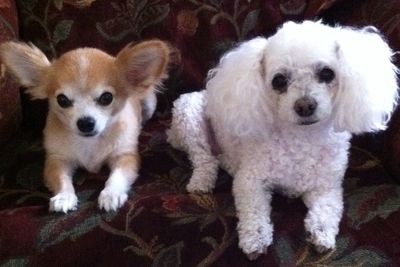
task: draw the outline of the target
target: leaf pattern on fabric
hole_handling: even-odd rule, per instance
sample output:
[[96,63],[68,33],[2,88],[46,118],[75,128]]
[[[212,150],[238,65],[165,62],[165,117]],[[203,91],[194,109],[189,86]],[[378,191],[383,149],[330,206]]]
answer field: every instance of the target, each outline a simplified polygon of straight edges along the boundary
[[274,248],[274,253],[276,254],[279,261],[279,266],[293,266],[312,267],[321,266],[332,267],[355,266],[381,266],[389,261],[387,259],[381,252],[371,250],[367,248],[354,248],[350,239],[340,236],[337,239],[336,249],[330,251],[325,253],[317,253],[312,247],[312,245],[308,244],[296,251],[292,247],[292,242],[286,237],[279,238],[276,242],[277,244]]
[[182,262],[181,261],[181,251],[185,244],[181,241],[169,247],[160,250],[158,254],[156,256],[153,262],[152,267],[170,267],[181,266]]
[[[192,168],[186,154],[170,147],[166,142],[165,128],[169,127],[172,103],[180,94],[204,88],[207,71],[216,65],[221,55],[241,42],[255,36],[270,36],[285,20],[324,19],[333,10],[327,21],[357,26],[371,24],[377,26],[390,41],[395,51],[400,49],[400,2],[395,0],[380,1],[302,0],[114,0],[17,0],[21,37],[26,41],[31,41],[52,58],[75,47],[86,46],[98,47],[114,55],[129,42],[155,38],[167,40],[181,52],[182,61],[176,69],[171,67],[170,77],[158,97],[158,108],[153,118],[145,126],[140,137],[139,148],[142,159],[140,173],[127,202],[117,213],[108,214],[98,210],[97,198],[107,176],[106,171],[96,175],[78,171],[74,178],[74,185],[79,198],[78,210],[67,215],[48,212],[48,202],[51,195],[43,185],[42,176],[44,152],[39,129],[31,137],[28,129],[0,147],[0,266],[54,266],[55,261],[59,264],[89,266],[99,262],[104,265],[135,266],[315,266],[399,266],[400,234],[397,228],[400,214],[400,196],[399,187],[390,176],[381,152],[382,136],[374,134],[361,142],[355,142],[350,152],[350,164],[344,181],[345,209],[335,250],[319,255],[306,241],[303,221],[305,209],[299,200],[274,199],[272,219],[275,223],[274,242],[268,249],[268,254],[253,262],[249,262],[238,246],[236,226],[237,222],[232,194],[232,177],[221,171],[213,194],[188,194],[185,188],[192,173]],[[0,35],[17,35],[14,24],[5,10],[13,7],[13,1],[0,0]],[[24,113],[28,115],[39,113],[35,102],[24,102]],[[10,79],[1,79],[1,99],[9,93]],[[1,110],[0,121],[13,115],[5,113]],[[73,254],[77,250],[82,251],[81,255]]]
[[362,6],[361,11],[362,16],[361,19],[360,24],[371,25],[378,26],[385,34],[390,35],[399,27],[400,23],[400,16],[399,12],[398,3],[396,0],[378,1],[369,0]]
[[24,267],[29,266],[29,261],[28,259],[18,258],[16,259],[11,259],[5,262],[0,262],[0,265],[3,267]]
[[168,16],[170,9],[169,4],[161,4],[159,0],[127,0],[125,4],[119,4],[113,1],[112,7],[118,14],[113,18],[104,22],[100,22],[95,25],[100,35],[109,40],[115,42],[121,41],[124,38],[129,35],[133,35],[135,39],[139,39],[141,37],[142,31],[152,25],[158,24]]
[[362,224],[369,222],[375,218],[378,217],[385,219],[391,214],[399,210],[400,206],[400,186],[395,186],[388,184],[384,184],[382,185],[358,188],[352,192],[346,197],[347,215],[350,225],[356,229],[359,229]]
[[307,1],[303,0],[282,0],[279,6],[281,12],[286,15],[298,15],[302,14],[305,10],[307,5]]
[[[237,40],[243,40],[248,35],[250,31],[254,29],[258,21],[260,10],[258,9],[253,10],[249,9],[250,1],[234,0],[233,9],[232,13],[224,9],[225,1],[209,1],[207,2],[195,0],[189,0],[189,2],[195,6],[196,10],[183,10],[178,16],[178,28],[183,34],[191,36],[196,33],[199,23],[198,16],[204,12],[213,14],[209,22],[211,25],[215,25],[220,22],[223,21],[230,24],[233,28],[236,35]],[[247,12],[244,20],[242,22],[241,17]]]
[[[55,214],[48,215],[48,218],[44,218],[47,222],[41,229],[38,235],[37,244],[39,250],[44,251],[47,247],[56,245],[66,240],[74,241],[83,235],[98,227],[103,220],[108,221],[112,220],[115,217],[116,213],[109,213],[101,214],[100,211],[93,213],[92,210],[97,208],[97,203],[89,202],[83,204],[80,202],[78,210],[71,212],[68,214]],[[81,201],[85,201],[89,195],[93,195],[93,191],[79,193],[77,198]]]
[[58,22],[54,29],[52,41],[56,44],[67,39],[70,33],[73,22],[73,20],[62,20]]
[[[45,52],[50,53],[51,57],[56,57],[57,55],[56,47],[60,41],[65,41],[69,36],[72,25],[75,22],[72,20],[63,20],[59,21],[58,20],[52,31],[51,27],[54,20],[55,22],[59,14],[63,7],[63,1],[55,0],[49,0],[43,1],[39,3],[37,0],[17,0],[22,12],[23,16],[23,23],[26,25],[31,23],[35,23],[39,27],[46,37],[46,40],[41,40],[35,41],[36,45]],[[41,7],[41,14],[36,14],[38,7]],[[58,12],[51,12],[53,5]],[[44,7],[42,6],[44,2]]]

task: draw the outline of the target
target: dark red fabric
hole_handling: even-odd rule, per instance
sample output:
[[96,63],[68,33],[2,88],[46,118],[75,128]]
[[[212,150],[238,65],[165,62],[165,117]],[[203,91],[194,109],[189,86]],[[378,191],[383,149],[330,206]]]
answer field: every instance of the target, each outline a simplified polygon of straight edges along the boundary
[[316,19],[321,18],[328,23],[340,23],[359,26],[373,24],[381,30],[395,50],[400,48],[399,31],[400,23],[399,1],[349,0],[158,0],[18,0],[20,20],[21,39],[35,43],[51,58],[71,49],[82,46],[98,47],[114,54],[129,42],[162,37],[181,51],[182,63],[172,69],[164,91],[158,98],[158,108],[154,118],[145,126],[140,138],[140,152],[142,159],[139,179],[134,185],[127,203],[116,213],[105,213],[97,209],[97,198],[108,175],[107,169],[96,175],[80,170],[75,176],[75,185],[80,203],[78,210],[67,215],[48,213],[48,201],[50,194],[45,188],[42,181],[44,154],[40,133],[46,113],[46,102],[31,102],[23,95],[24,128],[0,149],[0,265],[11,266],[244,266],[400,266],[400,187],[384,162],[396,165],[399,159],[398,154],[398,112],[394,117],[389,132],[358,137],[354,141],[350,152],[350,162],[345,181],[345,211],[340,226],[336,250],[322,254],[317,254],[307,242],[303,222],[306,209],[300,200],[274,195],[272,219],[275,226],[273,243],[268,250],[268,254],[251,263],[238,247],[235,212],[231,190],[231,178],[221,170],[214,194],[195,195],[186,193],[185,188],[192,171],[187,155],[170,147],[166,142],[165,129],[169,127],[171,103],[181,93],[202,89],[207,70],[214,66],[221,54],[241,41],[259,35],[271,36],[282,22],[289,20]]
[[[10,138],[16,131],[18,129],[21,118],[21,109],[18,86],[12,82],[10,78],[5,75],[5,69],[3,65],[0,65],[0,144],[2,144]],[[18,29],[17,12],[15,2],[10,0],[0,0],[0,43],[12,39],[18,39]]]

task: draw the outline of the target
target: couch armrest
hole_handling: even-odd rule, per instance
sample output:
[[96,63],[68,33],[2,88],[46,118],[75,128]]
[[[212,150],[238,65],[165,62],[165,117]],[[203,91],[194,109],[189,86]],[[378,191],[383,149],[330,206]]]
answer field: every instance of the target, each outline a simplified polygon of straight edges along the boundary
[[[5,68],[2,63],[0,66],[0,144],[4,143],[7,139],[13,135],[18,128],[21,118],[21,109],[19,92],[19,88],[5,73]],[[0,0],[0,42],[18,38],[18,23],[16,5],[15,0]]]

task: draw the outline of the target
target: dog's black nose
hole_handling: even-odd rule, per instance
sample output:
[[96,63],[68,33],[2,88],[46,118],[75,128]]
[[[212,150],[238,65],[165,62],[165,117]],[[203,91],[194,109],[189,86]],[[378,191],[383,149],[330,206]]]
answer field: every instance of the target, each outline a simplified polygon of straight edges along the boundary
[[296,101],[294,105],[294,109],[299,116],[304,117],[308,117],[314,114],[318,104],[314,98],[310,97],[302,97]]
[[78,129],[82,132],[85,133],[89,133],[93,131],[95,127],[95,120],[91,117],[83,117],[79,119],[78,118],[77,125]]

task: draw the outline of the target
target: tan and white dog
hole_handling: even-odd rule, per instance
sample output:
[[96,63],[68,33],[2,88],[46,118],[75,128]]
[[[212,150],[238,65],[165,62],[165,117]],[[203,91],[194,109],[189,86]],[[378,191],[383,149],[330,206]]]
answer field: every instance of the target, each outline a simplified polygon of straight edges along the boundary
[[44,144],[46,151],[46,158],[44,174],[45,184],[54,195],[50,200],[50,211],[66,212],[77,209],[78,200],[73,187],[72,178],[74,171],[77,167],[82,167],[91,172],[96,172],[106,163],[110,168],[110,175],[98,199],[99,208],[109,211],[115,210],[123,205],[127,198],[130,187],[138,176],[139,157],[137,148],[142,119],[142,103],[150,109],[148,115],[153,113],[156,103],[155,92],[157,87],[166,76],[171,50],[167,44],[158,40],[152,40],[133,45],[127,45],[115,58],[95,48],[80,48],[66,53],[51,63],[36,46],[15,42],[7,42],[0,46],[1,61],[21,85],[28,88],[27,92],[35,99],[48,99],[49,111],[44,132]]

